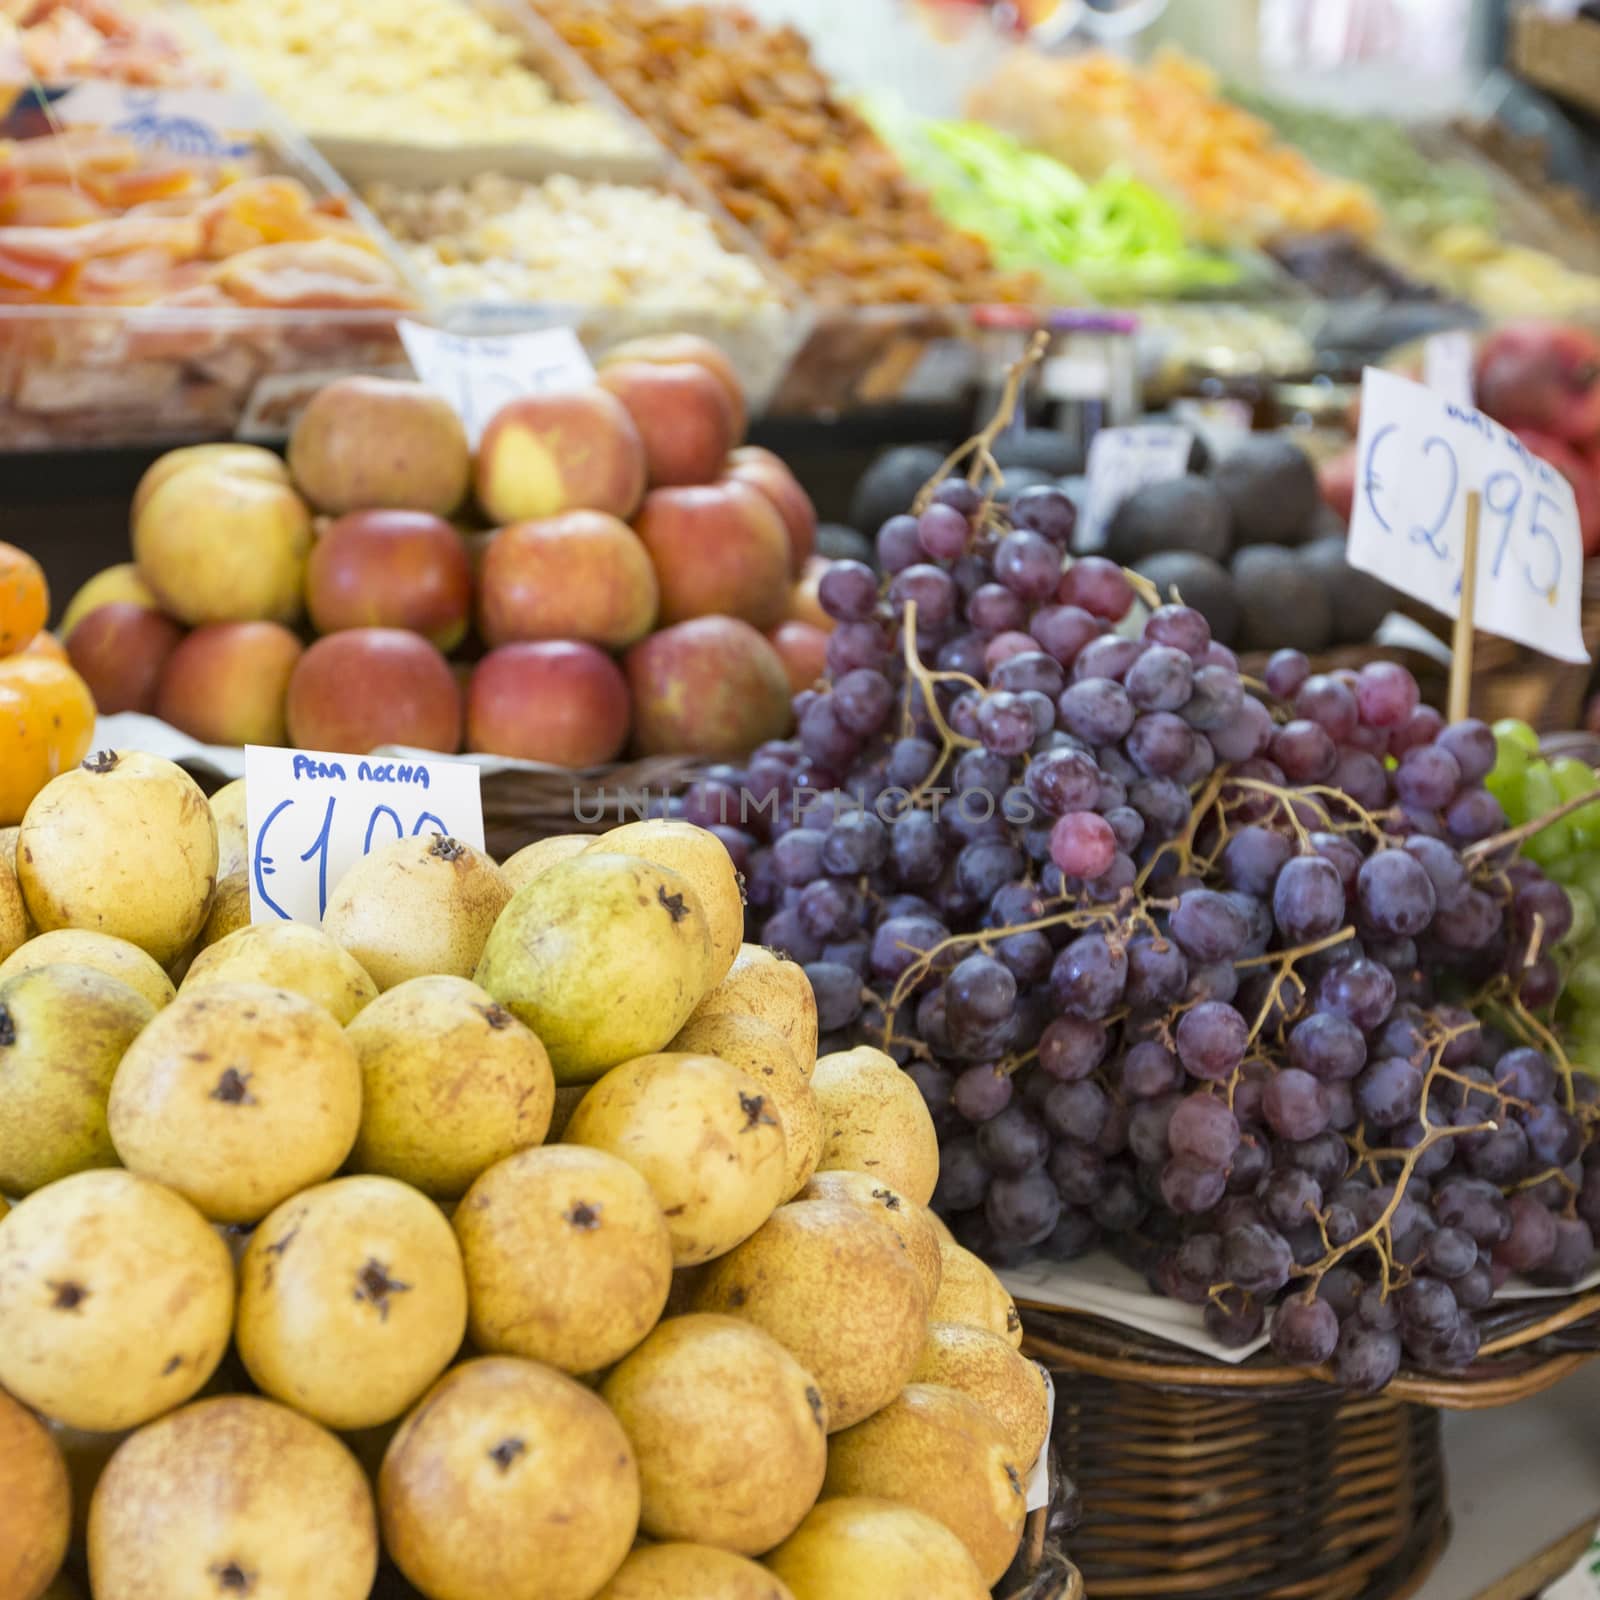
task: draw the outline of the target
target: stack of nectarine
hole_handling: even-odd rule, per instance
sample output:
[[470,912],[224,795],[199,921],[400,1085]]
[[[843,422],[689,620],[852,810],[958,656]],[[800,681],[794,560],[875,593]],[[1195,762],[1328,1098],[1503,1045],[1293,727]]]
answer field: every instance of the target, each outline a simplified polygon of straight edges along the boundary
[[61,624],[68,651],[106,711],[149,711],[210,744],[278,743],[359,753],[384,743],[471,750],[579,767],[607,763],[625,751],[733,756],[787,730],[791,694],[820,676],[829,624],[816,605],[815,511],[779,457],[741,444],[747,411],[734,370],[716,347],[692,336],[664,336],[617,347],[587,389],[515,399],[490,420],[475,456],[453,411],[421,385],[376,378],[344,378],[319,391],[299,418],[285,460],[250,445],[207,445],[169,452],[148,470],[132,501],[133,564],[100,573],[71,602]]

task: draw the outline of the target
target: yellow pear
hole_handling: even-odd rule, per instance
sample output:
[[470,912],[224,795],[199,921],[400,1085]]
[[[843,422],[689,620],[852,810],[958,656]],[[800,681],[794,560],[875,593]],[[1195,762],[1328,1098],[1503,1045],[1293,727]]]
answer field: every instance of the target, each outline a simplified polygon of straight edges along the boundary
[[938,1178],[939,1154],[937,1134],[925,1101],[916,1084],[891,1057],[867,1045],[821,1057],[812,1076],[812,1087],[823,1113],[824,1142],[818,1170],[852,1170],[883,1178],[887,1183],[923,1206],[929,1204]]
[[931,1307],[937,1295],[942,1271],[939,1236],[934,1224],[934,1213],[868,1174],[840,1170],[816,1173],[796,1198],[830,1200],[859,1205],[897,1234],[922,1282],[926,1303]]
[[828,1455],[826,1406],[810,1374],[775,1340],[749,1324],[724,1316],[691,1315],[667,1320],[609,1374],[600,1393],[631,1439],[640,1467],[642,1529],[654,1539],[691,1540],[748,1555],[764,1553],[790,1534],[814,1503],[821,1488]]
[[711,950],[706,916],[694,888],[677,873],[638,858],[603,852],[585,852],[546,868],[515,894],[493,927],[475,980],[537,1034],[549,1052],[558,1083],[591,1082],[617,1063],[661,1049],[679,1030],[707,989]]
[[744,944],[724,977],[700,1002],[695,1018],[731,1012],[756,1018],[774,1028],[787,1040],[801,1069],[810,1077],[817,1058],[817,1013],[814,993],[802,967],[758,946]]
[[189,1399],[210,1377],[227,1347],[234,1309],[234,1275],[227,1247],[194,1208],[170,1189],[122,1170],[94,1170],[63,1179],[22,1200],[0,1224],[0,1384],[24,1402],[71,1427],[102,1433],[136,1426]]
[[766,1566],[790,1588],[795,1600],[960,1600],[989,1600],[989,1590],[965,1545],[944,1524],[911,1506],[880,1498],[853,1497],[822,1500],[792,1536],[766,1558]]
[[713,1055],[744,1073],[759,1085],[769,1097],[783,1130],[787,1155],[787,1173],[783,1199],[792,1198],[812,1176],[821,1152],[823,1131],[820,1107],[789,1045],[775,1029],[753,1017],[732,1013],[692,1017],[672,1042],[673,1051]]
[[293,1193],[332,1176],[348,1154],[359,1129],[362,1073],[353,1046],[328,1011],[302,997],[258,984],[219,984],[183,994],[156,1016],[124,1056],[112,1086],[107,1114],[113,1143],[125,1166],[174,1187],[214,1222],[255,1222]]
[[960,1324],[933,1323],[912,1376],[912,1381],[939,1384],[965,1394],[1000,1422],[1012,1444],[1017,1461],[1024,1471],[1031,1469],[1047,1439],[1049,1423],[1048,1394],[1041,1368],[1014,1349],[1006,1339],[988,1330]]
[[212,904],[198,941],[199,950],[204,950],[221,942],[229,936],[251,925],[250,887],[248,874],[241,870],[219,878]]
[[270,1213],[256,1229],[242,1260],[236,1336],[240,1353],[251,1378],[262,1391],[334,1429],[366,1429],[400,1417],[441,1373],[460,1347],[467,1321],[467,1294],[461,1254],[450,1225],[435,1203],[403,1184],[380,1176],[342,1178],[301,1192]]
[[257,1396],[235,1395],[197,1401],[143,1428],[122,1445],[102,1475],[91,1506],[88,1545],[91,1586],[100,1600],[131,1600],[137,1596],[302,1596],[325,1600],[366,1600],[376,1575],[378,1548],[372,1493],[359,1464],[343,1444],[307,1417]]
[[194,958],[181,986],[185,996],[208,986],[244,983],[260,984],[294,993],[321,1006],[341,1025],[349,1024],[378,993],[376,984],[359,963],[321,929],[296,922],[276,921],[247,925],[201,950]]
[[907,1381],[925,1341],[926,1305],[922,1284],[903,1244],[887,1225],[856,1204],[820,1200],[794,1202],[779,1208],[749,1240],[708,1267],[695,1292],[696,1310],[726,1313],[754,1323],[777,1339],[812,1375],[826,1400],[830,1429],[844,1429],[887,1404]]
[[245,781],[241,778],[226,785],[210,796],[209,803],[217,828],[219,852],[218,880],[248,869],[250,856],[247,832],[246,793]]
[[362,1120],[351,1160],[358,1170],[385,1173],[440,1199],[458,1199],[478,1175],[516,1151],[540,1144],[549,1128],[555,1091],[548,1055],[535,1035],[474,983],[452,976],[414,978],[383,993],[351,1023],[346,1033],[359,1058],[363,1080]]
[[163,968],[137,946],[113,936],[80,929],[63,929],[36,935],[0,965],[0,981],[22,972],[60,963],[95,969],[133,989],[158,1010],[173,1000],[175,989]]
[[404,1575],[425,1594],[442,1597],[484,1596],[504,1600],[589,1600],[620,1566],[636,1536],[639,1510],[639,1472],[626,1433],[602,1401],[581,1384],[550,1367],[506,1356],[466,1362],[448,1371],[408,1416],[387,1451],[379,1478],[379,1508],[385,1547]]
[[1026,1515],[1024,1474],[1001,1424],[965,1395],[935,1384],[911,1383],[881,1411],[830,1439],[825,1493],[829,1496],[876,1496],[909,1504],[944,1523],[966,1545],[987,1585],[999,1582],[1017,1551]]
[[20,885],[15,870],[13,853],[0,851],[0,963],[8,959],[28,941],[30,930],[30,921]]
[[562,834],[535,841],[514,853],[501,864],[502,873],[514,893],[548,867],[585,851],[595,842],[595,836],[587,834]]
[[770,1571],[744,1557],[702,1544],[678,1542],[637,1546],[612,1579],[594,1600],[795,1600],[789,1590]]
[[940,1238],[941,1274],[939,1290],[929,1313],[930,1321],[963,1324],[986,1329],[1002,1337],[1014,1348],[1020,1348],[1023,1335],[1021,1319],[1012,1297],[989,1266],[952,1239]]
[[45,1426],[17,1401],[0,1391],[0,1594],[11,1600],[37,1600],[46,1593],[66,1554],[71,1528],[71,1493],[67,1471],[60,1451]]
[[511,896],[510,887],[489,855],[459,841],[437,834],[397,840],[371,852],[353,865],[331,891],[322,927],[368,971],[382,991],[415,977],[442,974],[471,978],[495,923]]
[[653,819],[627,823],[604,834],[590,847],[594,850],[633,855],[677,872],[693,886],[707,915],[712,951],[710,984],[718,983],[725,977],[739,951],[744,933],[744,899],[739,877],[726,847],[715,834],[686,822],[670,819]]
[[712,1056],[656,1053],[620,1064],[589,1089],[566,1127],[565,1142],[609,1151],[642,1172],[670,1225],[674,1266],[692,1265],[721,1255],[758,1230],[779,1203],[787,1174],[783,1132],[765,1097],[743,1074]]
[[673,1271],[670,1228],[645,1179],[624,1161],[603,1151],[563,1145],[522,1151],[485,1171],[468,1191],[453,1217],[470,1287],[472,1339],[480,1349],[539,1360],[577,1375],[607,1368],[636,1346],[657,1322],[667,1299]]
[[81,927],[128,939],[165,967],[185,950],[202,928],[214,891],[217,863],[216,828],[203,794],[192,778],[172,762],[139,752],[101,751],[49,782],[32,801],[22,821],[17,850],[18,875],[31,918],[40,931]]

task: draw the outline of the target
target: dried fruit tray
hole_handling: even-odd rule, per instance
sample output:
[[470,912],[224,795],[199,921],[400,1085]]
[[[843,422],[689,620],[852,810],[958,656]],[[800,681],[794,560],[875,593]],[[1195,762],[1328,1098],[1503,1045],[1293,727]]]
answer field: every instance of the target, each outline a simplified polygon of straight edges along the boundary
[[[394,325],[401,310],[427,313],[426,299],[407,266],[331,168],[268,113],[254,146],[262,177],[295,179],[304,195],[285,185],[259,184],[245,216],[220,203],[204,227],[257,229],[249,238],[279,240],[279,252],[232,252],[220,241],[185,257],[148,260],[150,271],[171,271],[189,290],[154,303],[118,304],[112,287],[98,304],[59,304],[42,296],[0,304],[0,452],[163,443],[232,434],[248,413],[272,410],[274,388],[305,374],[332,375],[405,363]],[[88,228],[0,227],[0,249],[59,251],[94,229]],[[159,251],[124,250],[87,266],[130,271]],[[250,275],[240,267],[231,293],[216,291],[217,272],[249,257],[267,267]],[[189,221],[160,215],[148,214],[152,228]],[[79,262],[61,282],[78,286],[85,264]],[[330,227],[359,248],[320,237]],[[336,255],[338,272],[325,271]]]

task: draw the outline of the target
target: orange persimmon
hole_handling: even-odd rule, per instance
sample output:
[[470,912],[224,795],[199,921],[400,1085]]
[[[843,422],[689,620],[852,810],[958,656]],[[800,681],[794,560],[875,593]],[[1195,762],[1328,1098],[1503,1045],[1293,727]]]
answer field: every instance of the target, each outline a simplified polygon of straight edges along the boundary
[[53,778],[83,760],[92,741],[96,712],[94,701],[84,680],[69,666],[45,655],[23,654],[0,659],[0,827],[18,824],[35,795]]
[[49,611],[49,595],[45,576],[39,564],[27,553],[9,544],[0,543],[0,657],[8,656],[26,646],[44,626]]

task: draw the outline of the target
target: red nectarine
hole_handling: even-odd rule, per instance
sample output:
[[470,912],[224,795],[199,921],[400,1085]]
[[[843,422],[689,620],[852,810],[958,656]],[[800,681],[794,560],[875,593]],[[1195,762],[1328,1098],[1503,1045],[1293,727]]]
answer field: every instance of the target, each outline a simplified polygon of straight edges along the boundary
[[814,550],[817,522],[815,509],[809,497],[789,468],[775,453],[758,446],[746,446],[732,452],[728,459],[727,475],[749,483],[763,493],[783,520],[790,543],[792,575],[798,577]]
[[749,624],[726,616],[708,616],[667,628],[633,646],[624,663],[633,700],[634,718],[633,746],[640,754],[683,753],[719,759],[743,756],[766,740],[784,736],[791,724],[790,691],[785,665],[772,644]]
[[795,693],[813,687],[825,672],[828,636],[824,631],[805,621],[789,620],[779,625],[767,635],[783,662],[791,689]]
[[580,769],[613,761],[627,740],[630,716],[628,685],[614,660],[592,645],[568,639],[508,644],[484,657],[473,673],[467,700],[467,740],[471,750]]
[[692,363],[709,371],[723,387],[733,408],[736,441],[743,438],[748,420],[746,403],[742,385],[732,362],[722,349],[710,340],[694,334],[676,333],[645,336],[619,344],[605,353],[598,364],[602,370],[613,364],[625,362],[648,362],[662,364]]
[[76,622],[67,642],[67,658],[88,686],[100,713],[137,712],[156,712],[157,688],[164,668],[184,637],[182,628],[163,613],[127,600],[98,606]]
[[643,543],[627,524],[602,512],[575,511],[537,521],[514,523],[490,540],[479,568],[479,630],[490,647],[523,640],[562,638],[582,640],[610,649],[623,649],[648,633],[655,622],[659,598],[656,574]]
[[195,629],[172,655],[161,678],[156,713],[165,721],[205,743],[227,746],[282,745],[286,741],[285,705],[289,682],[304,647],[288,628],[272,622],[218,623]]
[[313,548],[307,568],[307,606],[315,631],[325,634],[356,627],[396,627],[418,633],[446,653],[460,644],[469,626],[472,597],[471,563],[464,539],[448,521],[426,512],[381,509],[352,512],[330,523]]
[[524,397],[506,404],[490,421],[479,445],[476,468],[478,502],[493,521],[503,523],[549,517],[568,510],[589,508],[627,519],[638,506],[646,487],[646,460],[643,442],[625,407],[608,391],[597,386],[585,390]]
[[665,364],[626,361],[604,366],[598,382],[620,400],[638,428],[646,453],[650,487],[710,483],[717,477],[736,436],[734,411],[724,387],[707,368],[687,363]]
[[287,725],[291,743],[299,747],[362,755],[381,745],[404,745],[451,754],[460,748],[462,705],[454,676],[442,655],[419,635],[400,629],[367,628],[345,630],[318,640],[304,652],[290,679],[287,703]]

